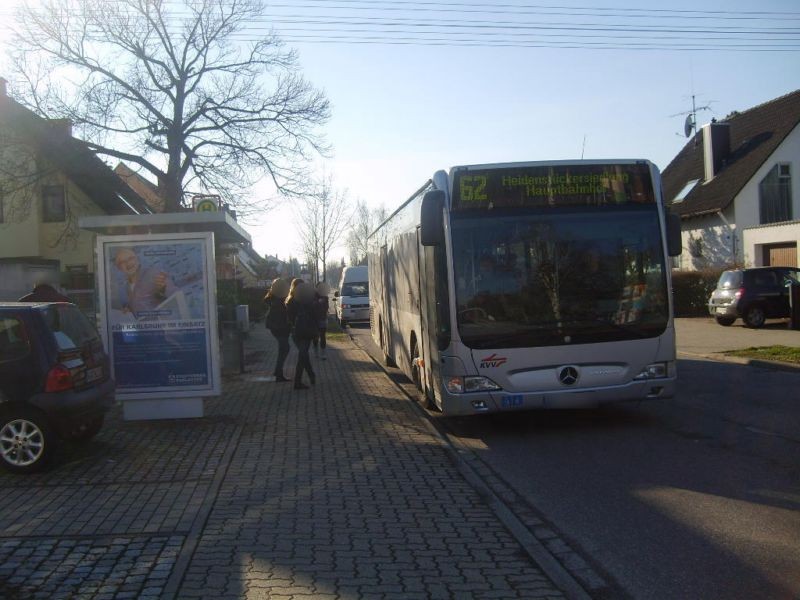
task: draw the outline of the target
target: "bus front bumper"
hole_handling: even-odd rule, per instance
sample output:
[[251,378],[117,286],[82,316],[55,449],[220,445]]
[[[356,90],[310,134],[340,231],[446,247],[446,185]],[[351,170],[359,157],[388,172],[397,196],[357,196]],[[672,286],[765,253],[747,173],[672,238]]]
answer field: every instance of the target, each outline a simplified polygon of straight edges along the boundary
[[676,379],[672,377],[630,382],[620,386],[566,390],[554,390],[543,392],[514,393],[502,391],[482,393],[451,394],[442,390],[442,410],[445,415],[467,415],[524,410],[571,409],[592,408],[607,404],[657,399],[669,399],[675,395]]

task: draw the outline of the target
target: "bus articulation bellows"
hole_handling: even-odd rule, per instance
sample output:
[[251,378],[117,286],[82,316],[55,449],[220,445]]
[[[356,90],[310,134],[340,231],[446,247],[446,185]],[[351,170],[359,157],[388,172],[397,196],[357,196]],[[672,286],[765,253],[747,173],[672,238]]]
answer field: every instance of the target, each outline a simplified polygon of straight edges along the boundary
[[369,237],[370,331],[389,363],[395,363],[414,381],[427,403],[446,414],[461,415],[510,410],[589,407],[612,402],[672,397],[675,386],[675,342],[668,257],[680,254],[680,223],[664,211],[658,169],[645,159],[607,161],[541,162],[464,166],[437,172]]

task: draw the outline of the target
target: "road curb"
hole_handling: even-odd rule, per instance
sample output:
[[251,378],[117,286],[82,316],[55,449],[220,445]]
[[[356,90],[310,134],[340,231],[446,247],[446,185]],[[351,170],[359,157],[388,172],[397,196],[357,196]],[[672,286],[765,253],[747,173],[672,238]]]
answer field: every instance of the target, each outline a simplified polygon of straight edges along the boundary
[[500,498],[469,463],[463,455],[467,454],[478,460],[472,451],[461,444],[454,443],[450,436],[442,432],[435,426],[419,404],[405,389],[394,381],[384,367],[364,349],[357,344],[351,334],[347,333],[348,337],[355,347],[359,350],[387,376],[392,384],[408,399],[417,415],[434,437],[440,440],[443,447],[449,454],[454,465],[462,476],[486,503],[494,514],[503,524],[532,560],[564,595],[571,600],[592,600],[592,598],[578,581],[514,513],[512,509]]
[[677,351],[677,358],[696,358],[759,368],[778,371],[800,373],[800,365],[778,361],[772,361],[732,356],[722,353],[696,353],[681,351]]

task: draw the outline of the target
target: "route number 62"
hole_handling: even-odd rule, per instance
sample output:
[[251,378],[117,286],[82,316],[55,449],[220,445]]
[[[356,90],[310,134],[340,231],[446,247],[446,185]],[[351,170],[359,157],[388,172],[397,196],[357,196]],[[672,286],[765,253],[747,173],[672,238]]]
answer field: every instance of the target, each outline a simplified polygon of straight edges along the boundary
[[485,175],[465,175],[460,178],[460,194],[461,202],[465,203],[478,202],[484,202],[488,200],[486,192],[487,178]]

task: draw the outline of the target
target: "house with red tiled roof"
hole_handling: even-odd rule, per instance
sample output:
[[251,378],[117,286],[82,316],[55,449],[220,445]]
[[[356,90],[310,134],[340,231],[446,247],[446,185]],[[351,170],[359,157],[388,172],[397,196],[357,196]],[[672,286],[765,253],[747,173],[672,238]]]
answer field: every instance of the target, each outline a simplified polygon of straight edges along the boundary
[[66,119],[48,119],[36,114],[8,95],[6,79],[0,78],[0,300],[13,300],[30,291],[34,283],[45,282],[64,286],[75,301],[93,301],[95,234],[79,228],[79,219],[89,216],[144,215],[152,212],[143,198],[127,185],[81,140],[72,135],[72,124]]
[[800,241],[800,89],[791,93],[702,127],[663,171],[662,178],[665,201],[671,204],[671,210],[681,218],[683,250],[677,267],[687,270],[724,267],[732,265],[757,266],[797,266]]
[[164,213],[164,200],[158,192],[157,186],[133,170],[121,161],[113,170],[123,181],[145,200],[153,213]]

